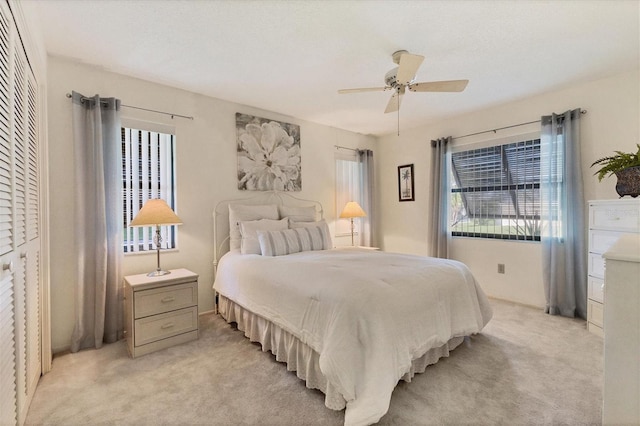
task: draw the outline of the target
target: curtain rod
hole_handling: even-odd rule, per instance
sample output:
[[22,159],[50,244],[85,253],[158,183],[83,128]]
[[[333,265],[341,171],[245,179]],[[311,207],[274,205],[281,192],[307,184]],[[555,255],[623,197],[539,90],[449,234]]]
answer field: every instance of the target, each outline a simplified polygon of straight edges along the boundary
[[[141,110],[151,112],[167,115],[171,116],[172,120],[175,117],[186,118],[184,119],[194,120],[194,118],[195,117],[182,115],[174,113],[169,113],[167,112],[150,109],[140,107],[121,104],[121,107],[126,107],[128,108]],[[82,95],[81,100],[82,101],[92,98],[89,98],[83,96]],[[66,95],[67,98],[72,98],[72,94],[68,93]]]
[[333,146],[337,149],[343,149],[347,150],[356,151],[357,153],[358,149],[355,149],[341,146],[335,145]]
[[[468,134],[460,136],[452,137],[452,139],[459,139],[486,133],[491,133],[491,132],[495,133],[499,130],[509,129],[510,128],[522,126],[541,122],[541,120],[540,119],[532,121],[516,124],[489,130]],[[586,114],[588,110],[584,110],[580,109],[581,114]]]

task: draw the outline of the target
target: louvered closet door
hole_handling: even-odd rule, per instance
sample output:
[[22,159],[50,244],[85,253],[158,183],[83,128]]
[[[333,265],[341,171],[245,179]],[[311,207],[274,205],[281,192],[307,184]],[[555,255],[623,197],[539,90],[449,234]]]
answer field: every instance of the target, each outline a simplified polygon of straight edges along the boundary
[[37,84],[33,74],[29,72],[27,82],[27,116],[26,129],[27,133],[26,148],[26,165],[25,169],[26,179],[26,252],[20,254],[26,264],[26,341],[27,345],[26,360],[26,393],[28,400],[28,405],[23,410],[24,419],[29,405],[42,372],[42,365],[40,295],[40,256],[40,223],[39,158],[38,109]]
[[0,3],[0,232],[0,262],[3,266],[0,277],[0,364],[1,368],[0,389],[0,424],[23,424],[41,372],[40,319],[40,249],[38,111],[37,83],[28,62],[16,28],[4,3]]
[[[0,10],[0,265],[12,264],[13,258],[14,239],[13,234],[14,223],[13,210],[14,197],[13,160],[13,148],[11,127],[12,105],[12,90],[10,69],[12,62],[11,41],[10,37],[11,29],[5,4],[1,3]],[[12,271],[3,268],[0,273],[0,424],[15,424],[17,420],[16,391],[16,353],[14,304],[15,300],[14,287],[14,277]]]

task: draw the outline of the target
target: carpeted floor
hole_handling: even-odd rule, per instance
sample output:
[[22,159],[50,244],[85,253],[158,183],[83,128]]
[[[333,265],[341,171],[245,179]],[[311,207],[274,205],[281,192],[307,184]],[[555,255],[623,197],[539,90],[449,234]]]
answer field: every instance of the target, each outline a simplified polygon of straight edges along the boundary
[[[218,315],[201,316],[199,340],[133,359],[128,358],[124,341],[98,349],[54,357],[52,372],[41,378],[25,424],[86,425],[90,424],[121,425],[197,424],[220,425],[342,425],[345,413],[326,409],[322,393],[309,389],[270,354],[262,352],[259,345],[250,343],[240,331],[228,325]],[[539,310],[493,299],[494,317],[482,333],[471,338],[445,358],[414,378],[411,383],[401,382],[394,391],[389,411],[379,422],[384,425],[468,424],[505,425],[529,424],[580,425],[601,423],[602,397],[602,339],[587,332],[583,321],[545,315]]]

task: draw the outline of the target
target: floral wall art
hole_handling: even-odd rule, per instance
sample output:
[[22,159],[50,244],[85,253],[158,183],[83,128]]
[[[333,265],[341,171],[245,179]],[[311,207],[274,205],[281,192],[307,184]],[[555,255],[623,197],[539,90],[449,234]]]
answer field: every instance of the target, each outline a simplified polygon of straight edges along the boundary
[[301,162],[300,139],[300,126],[292,124],[280,122],[241,113],[236,113],[237,148],[238,170],[238,190],[265,191],[269,190],[290,191],[301,191]]

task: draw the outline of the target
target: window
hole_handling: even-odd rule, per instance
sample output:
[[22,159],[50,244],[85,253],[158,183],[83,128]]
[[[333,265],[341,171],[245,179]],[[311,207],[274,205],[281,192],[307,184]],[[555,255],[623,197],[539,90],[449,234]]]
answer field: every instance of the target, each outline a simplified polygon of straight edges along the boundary
[[540,138],[532,138],[527,140],[451,153],[451,178],[450,228],[453,236],[458,236],[517,240],[540,241]]
[[[336,161],[336,228],[335,232],[336,236],[342,236],[351,235],[351,223],[349,219],[340,219],[339,217],[346,204],[350,201],[356,201],[361,204],[360,196],[361,182],[361,167],[357,159],[356,151],[350,151],[346,153],[341,151],[336,153],[335,159]],[[358,234],[361,221],[354,218],[355,234]]]
[[[153,239],[155,231],[154,227],[137,227],[133,228],[128,226],[147,200],[155,198],[162,198],[175,211],[176,205],[175,182],[175,136],[171,134],[123,127],[121,132],[122,136],[122,171],[124,235],[124,253],[155,250]],[[176,226],[161,226],[161,233],[164,249],[177,248],[177,231]]]

